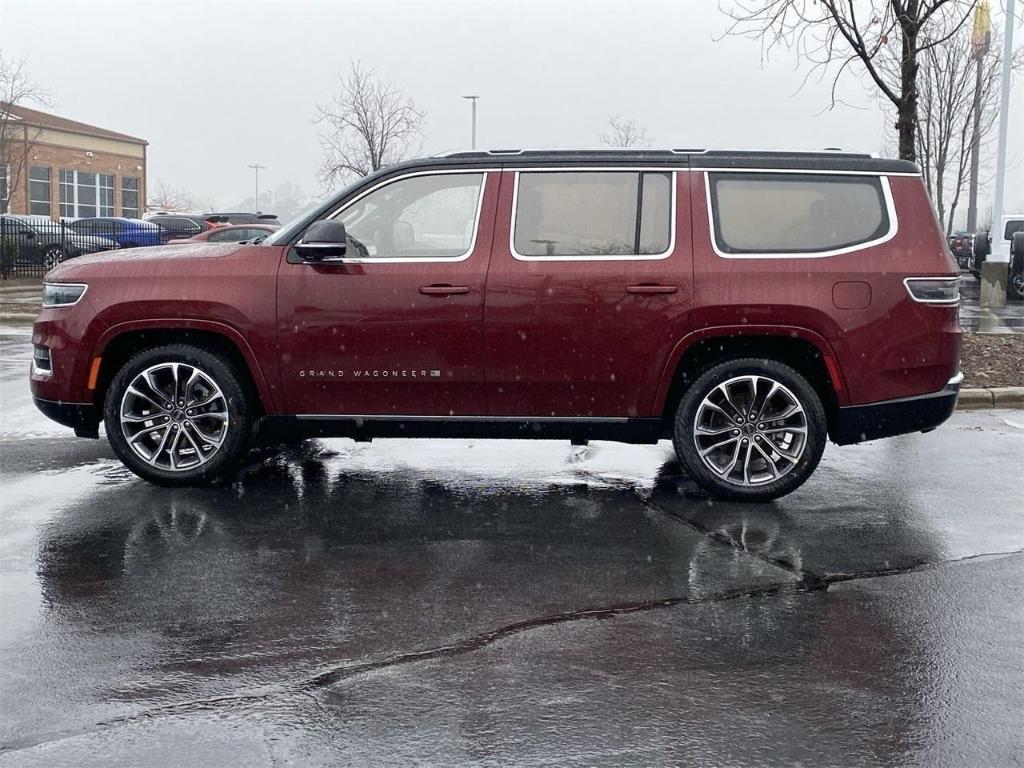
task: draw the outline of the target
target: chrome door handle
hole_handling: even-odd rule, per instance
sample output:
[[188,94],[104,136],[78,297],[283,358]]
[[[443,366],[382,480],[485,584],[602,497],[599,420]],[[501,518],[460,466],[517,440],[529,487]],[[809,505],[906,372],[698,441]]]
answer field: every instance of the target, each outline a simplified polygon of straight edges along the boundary
[[626,292],[632,294],[673,294],[678,292],[678,286],[674,285],[640,284],[636,285],[626,285]]
[[422,295],[436,296],[459,295],[469,294],[470,290],[469,286],[437,285],[420,286],[419,291]]

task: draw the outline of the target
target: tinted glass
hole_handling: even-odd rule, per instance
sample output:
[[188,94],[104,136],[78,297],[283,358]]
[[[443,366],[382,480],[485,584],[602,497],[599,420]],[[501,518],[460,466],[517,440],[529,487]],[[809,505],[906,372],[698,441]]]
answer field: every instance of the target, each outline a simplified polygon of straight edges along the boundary
[[1024,219],[1019,220],[1010,220],[1006,222],[1003,239],[1010,240],[1016,232],[1024,231]]
[[671,236],[671,175],[663,173],[643,173],[643,191],[641,209],[641,221],[638,253],[643,254],[659,254],[668,250]]
[[139,177],[122,177],[122,215],[129,217],[138,217],[140,211],[139,200]]
[[207,239],[210,242],[240,242],[254,237],[253,230],[244,228],[234,229],[215,231],[210,234]]
[[458,258],[467,254],[473,241],[484,174],[438,174],[401,179],[376,190],[348,207],[340,216],[346,227],[349,240],[349,256],[355,258],[411,258],[415,257]]
[[[665,173],[608,172],[537,172],[519,174],[514,233],[515,251],[523,256],[582,256],[650,255],[667,251],[670,237],[671,174]],[[637,193],[643,176],[643,196]],[[638,204],[643,215],[637,217]]]
[[719,248],[725,253],[813,253],[853,246],[877,239],[889,230],[889,222],[880,181],[877,177],[788,174],[710,174],[716,239]]
[[51,204],[50,200],[51,190],[51,183],[50,179],[51,169],[47,167],[31,166],[30,171],[29,191],[30,201],[30,214],[36,215],[49,216],[51,212]]
[[96,206],[97,200],[96,174],[89,172],[81,172],[80,170],[77,174],[77,194],[78,206],[77,215],[80,217],[93,217],[97,215],[97,210]]

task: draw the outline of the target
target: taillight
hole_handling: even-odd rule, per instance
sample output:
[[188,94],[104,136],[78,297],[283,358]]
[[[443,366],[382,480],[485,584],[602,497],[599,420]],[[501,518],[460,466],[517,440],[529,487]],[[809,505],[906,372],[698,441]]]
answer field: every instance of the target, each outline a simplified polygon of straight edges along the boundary
[[905,278],[904,283],[912,299],[920,303],[939,304],[955,304],[959,302],[959,286],[960,278],[915,278]]

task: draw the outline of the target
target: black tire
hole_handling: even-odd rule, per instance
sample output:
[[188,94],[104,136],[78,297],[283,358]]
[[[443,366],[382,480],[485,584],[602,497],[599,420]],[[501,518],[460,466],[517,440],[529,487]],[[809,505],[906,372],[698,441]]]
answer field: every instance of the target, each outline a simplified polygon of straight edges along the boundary
[[[802,375],[789,366],[771,359],[738,358],[716,364],[702,372],[684,394],[675,416],[673,438],[676,453],[691,479],[706,491],[721,499],[757,502],[772,500],[792,492],[806,481],[820,461],[827,437],[827,423],[824,409],[817,393]],[[714,472],[705,462],[698,449],[696,433],[698,412],[706,397],[718,397],[718,386],[748,376],[771,380],[752,385],[753,399],[766,401],[771,382],[781,385],[768,408],[776,406],[781,398],[794,399],[803,411],[804,442],[795,462],[787,460],[767,440],[800,440],[797,434],[782,432],[784,421],[773,421],[766,410],[759,419],[749,419],[746,401],[736,403],[743,412],[743,422],[735,424],[709,406],[700,412],[702,420],[710,415],[723,420],[716,428],[729,430],[723,433],[728,445],[722,452],[732,449],[734,437],[737,441],[732,461],[749,449],[755,466],[759,464],[766,475],[777,479],[755,480],[752,484],[742,485],[732,472],[724,469],[725,475]],[[703,434],[699,436],[705,450],[719,437]],[[768,448],[767,454],[753,454],[753,448]],[[774,458],[772,471],[765,457]],[[797,430],[800,426],[792,422],[784,422]],[[761,433],[760,426],[774,431]],[[744,480],[749,475],[740,467]],[[712,453],[711,461],[722,454]],[[741,381],[732,386],[748,386]],[[789,448],[780,442],[777,448]]]
[[[208,484],[231,475],[247,452],[252,427],[251,410],[240,375],[229,361],[205,349],[187,344],[171,344],[143,351],[130,358],[115,375],[106,392],[103,409],[106,432],[114,452],[132,472],[153,483],[166,486],[191,486]],[[160,365],[174,363],[182,364],[200,372],[220,390],[220,396],[214,398],[216,408],[227,415],[227,425],[221,430],[216,429],[217,419],[212,422],[199,411],[195,417],[186,417],[186,408],[171,406],[166,413],[157,408],[156,400],[144,399],[153,403],[152,413],[156,418],[138,426],[147,429],[159,429],[158,419],[164,419],[176,435],[180,428],[182,437],[204,434],[195,432],[200,424],[221,436],[219,446],[214,449],[210,438],[193,440],[191,446],[211,448],[213,453],[196,465],[174,469],[174,462],[168,458],[168,469],[160,466],[161,447],[156,448],[157,461],[155,465],[149,462],[129,444],[129,438],[122,427],[121,410],[130,384],[144,372]],[[182,442],[183,451],[192,453],[192,460],[201,461],[202,449],[195,450]],[[166,394],[174,387],[166,387],[162,390],[165,400],[174,400]],[[163,436],[159,431],[154,440]],[[152,395],[155,390],[151,387],[148,391]],[[207,397],[204,390],[199,397]]]

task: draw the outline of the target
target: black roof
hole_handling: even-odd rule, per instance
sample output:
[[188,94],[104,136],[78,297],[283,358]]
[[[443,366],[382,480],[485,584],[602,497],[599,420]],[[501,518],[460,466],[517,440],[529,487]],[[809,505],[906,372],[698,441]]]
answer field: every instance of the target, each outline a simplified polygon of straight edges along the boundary
[[903,160],[878,158],[871,155],[831,150],[807,152],[735,150],[683,149],[667,149],[493,150],[458,151],[432,157],[413,160],[386,169],[388,173],[417,167],[449,165],[463,167],[498,164],[519,167],[557,163],[561,165],[637,165],[696,168],[777,169],[818,171],[827,170],[865,171],[880,173],[920,173],[920,169],[913,163]]

